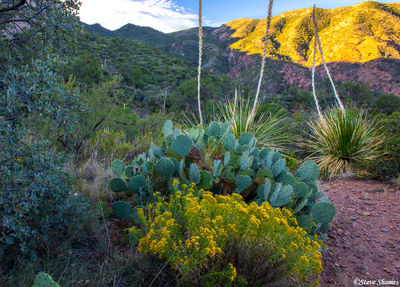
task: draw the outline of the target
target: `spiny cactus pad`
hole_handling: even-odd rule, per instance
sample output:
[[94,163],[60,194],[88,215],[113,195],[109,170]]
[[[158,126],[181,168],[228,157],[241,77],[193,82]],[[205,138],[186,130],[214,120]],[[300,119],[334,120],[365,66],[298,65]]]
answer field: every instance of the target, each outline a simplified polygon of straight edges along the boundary
[[213,121],[214,122],[211,122],[209,126],[206,128],[205,133],[206,135],[210,137],[215,136],[213,137],[219,136],[221,131],[220,126],[217,122]]
[[270,201],[271,205],[275,207],[281,207],[287,204],[291,200],[292,192],[293,194],[293,189],[290,185],[286,185],[281,188],[280,189],[279,185],[281,186],[280,182],[279,184],[275,186],[275,189],[273,189],[273,193],[271,194]]
[[274,176],[276,177],[281,174],[281,173],[283,170],[285,166],[285,161],[284,159],[280,159],[276,161],[272,166],[272,171]]
[[235,179],[235,183],[239,191],[240,192],[241,192],[246,189],[252,184],[252,180],[249,176],[245,175],[237,175]]
[[190,166],[189,171],[189,175],[190,181],[196,183],[197,185],[200,181],[200,172],[198,167],[197,164],[193,163]]
[[168,136],[172,134],[173,132],[174,127],[173,126],[173,122],[171,120],[167,120],[164,124],[163,128],[163,132],[165,136]]
[[250,133],[243,133],[239,138],[238,142],[241,146],[246,145],[250,145],[254,139],[254,135]]
[[234,148],[236,141],[236,139],[234,135],[233,134],[229,134],[228,137],[227,135],[224,141],[224,146],[226,150],[230,151]]
[[135,173],[135,169],[134,166],[131,165],[126,167],[124,172],[127,177],[129,178],[133,177]]
[[146,186],[146,180],[144,176],[142,175],[137,175],[130,179],[130,180],[128,184],[129,189],[134,192],[138,192],[140,189],[141,188]]
[[125,169],[125,167],[124,163],[120,160],[115,160],[112,164],[112,172],[117,176],[121,176],[123,173]]
[[130,205],[129,203],[122,201],[117,201],[113,203],[112,208],[113,214],[120,219],[128,219],[133,218],[133,209]]
[[332,203],[323,201],[324,202],[318,201],[313,207],[311,212],[314,220],[315,221],[319,223],[330,223],[333,219],[336,213],[336,209],[334,205]]
[[301,164],[295,175],[297,177],[298,177],[307,183],[315,183],[318,177],[320,170],[319,166],[313,161],[305,161],[305,162]]
[[115,178],[110,181],[109,186],[112,191],[118,193],[118,192],[122,192],[126,190],[127,190],[127,186],[125,182],[125,181],[120,178]]
[[189,136],[183,135],[178,135],[174,140],[172,144],[172,148],[174,152],[178,155],[182,157],[184,157],[189,154],[192,146],[192,141]]
[[32,286],[33,287],[60,287],[49,275],[43,272],[36,274],[36,276],[34,282]]
[[295,196],[298,200],[299,198],[303,198],[309,193],[310,189],[308,185],[303,182],[298,182],[295,186],[294,184]]
[[156,170],[165,177],[169,179],[170,178],[171,178],[175,170],[175,166],[173,161],[171,159],[164,157],[160,159],[156,165]]

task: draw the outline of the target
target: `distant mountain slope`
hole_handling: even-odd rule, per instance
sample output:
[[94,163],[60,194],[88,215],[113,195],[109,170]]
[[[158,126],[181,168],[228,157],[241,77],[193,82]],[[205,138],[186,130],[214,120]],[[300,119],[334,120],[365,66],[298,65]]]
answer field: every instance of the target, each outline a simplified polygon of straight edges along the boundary
[[[198,60],[198,28],[188,29],[172,33],[164,33],[149,27],[144,27],[131,24],[125,25],[117,30],[111,31],[104,28],[99,24],[90,25],[82,23],[85,29],[89,32],[108,37],[115,37],[133,39],[140,41],[174,55],[193,64],[197,64]],[[235,41],[229,36],[234,32],[224,25],[218,28],[203,27],[204,53],[203,64],[204,68],[217,74],[224,74],[230,71],[228,59],[229,45]]]
[[[400,96],[400,3],[388,4],[369,1],[352,6],[333,9],[317,9],[320,35],[325,57],[336,80],[343,81],[361,82],[367,84],[377,92],[391,93]],[[268,52],[272,58],[262,86],[263,92],[277,93],[291,86],[296,86],[306,89],[310,87],[312,56],[314,33],[312,19],[312,8],[285,12],[272,18],[272,40]],[[204,69],[219,75],[228,73],[239,80],[243,86],[256,87],[259,69],[260,55],[262,51],[262,39],[265,34],[266,19],[260,20],[240,19],[225,24],[218,28],[204,27],[204,42],[203,65]],[[150,28],[128,24],[115,31],[110,31],[97,24],[93,25],[84,25],[88,31],[110,37],[129,38],[138,40],[169,53],[197,66],[198,56],[198,29],[194,28],[166,34]],[[317,73],[322,80],[325,76],[322,67],[317,67]],[[320,57],[317,56],[317,65],[321,64]]]
[[[353,6],[334,9],[317,9],[317,16],[319,20],[319,33],[324,52],[324,56],[327,62],[338,62],[343,61],[353,63],[363,63],[381,58],[400,59],[400,3],[386,4],[371,1],[367,1]],[[312,19],[312,8],[285,12],[273,18],[271,25],[271,34],[272,44],[269,48],[269,54],[278,59],[283,59],[309,67],[312,65],[312,56],[314,37],[314,29]],[[231,36],[239,39],[229,47],[250,54],[262,54],[262,39],[265,35],[266,19],[260,20],[240,19],[225,24],[235,31]],[[321,64],[319,56],[316,63]]]

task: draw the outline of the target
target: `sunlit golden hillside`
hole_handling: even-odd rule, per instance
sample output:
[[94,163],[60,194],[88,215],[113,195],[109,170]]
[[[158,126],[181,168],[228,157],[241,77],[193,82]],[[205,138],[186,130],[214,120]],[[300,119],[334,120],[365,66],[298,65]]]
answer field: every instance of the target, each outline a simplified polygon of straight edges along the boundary
[[[367,1],[353,6],[334,9],[317,9],[317,14],[319,25],[319,33],[324,51],[325,58],[328,62],[341,61],[356,63],[361,63],[380,58],[400,59],[400,3],[386,4],[371,1]],[[285,12],[273,18],[271,26],[272,40],[268,50],[269,54],[275,58],[289,60],[307,66],[312,66],[312,53],[314,44],[314,29],[312,19],[312,8]],[[225,24],[236,32],[231,37],[240,38],[229,47],[251,54],[262,53],[262,38],[265,34],[266,24],[266,19],[260,20],[240,19]],[[320,58],[318,54],[316,63],[320,65]]]

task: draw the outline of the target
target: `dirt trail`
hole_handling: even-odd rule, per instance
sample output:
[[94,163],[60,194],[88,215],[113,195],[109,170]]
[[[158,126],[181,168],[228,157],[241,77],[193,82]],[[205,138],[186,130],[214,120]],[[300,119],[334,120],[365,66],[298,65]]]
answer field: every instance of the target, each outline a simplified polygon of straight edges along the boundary
[[326,193],[337,208],[337,214],[332,224],[325,242],[329,249],[323,255],[323,265],[324,269],[320,281],[322,287],[331,286],[400,286],[400,189],[389,184],[371,181],[348,179],[343,179],[330,182],[323,182],[319,185]]

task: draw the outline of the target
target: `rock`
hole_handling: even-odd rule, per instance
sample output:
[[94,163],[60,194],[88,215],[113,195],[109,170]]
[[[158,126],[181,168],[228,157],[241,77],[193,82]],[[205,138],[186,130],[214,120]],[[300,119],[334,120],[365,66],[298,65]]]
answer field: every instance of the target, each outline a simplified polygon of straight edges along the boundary
[[383,228],[379,229],[383,232],[388,232],[392,230],[388,228],[383,227],[385,228]]

